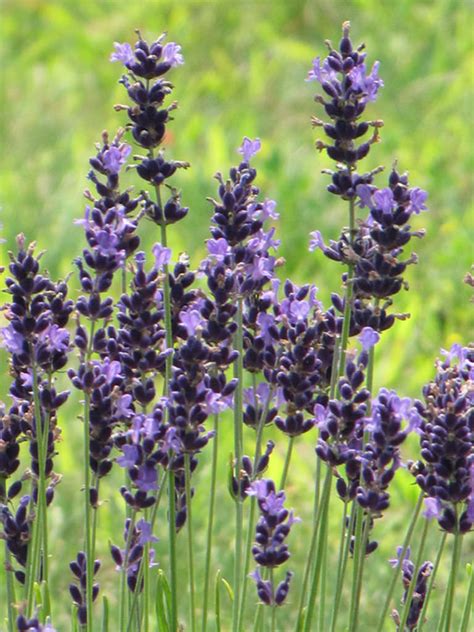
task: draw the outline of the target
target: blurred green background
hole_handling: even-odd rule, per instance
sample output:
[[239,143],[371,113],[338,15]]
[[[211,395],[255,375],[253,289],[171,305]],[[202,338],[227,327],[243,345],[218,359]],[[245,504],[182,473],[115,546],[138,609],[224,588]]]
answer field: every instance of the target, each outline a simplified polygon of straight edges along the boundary
[[[398,161],[399,170],[409,170],[412,185],[428,190],[430,211],[414,218],[413,228],[426,228],[426,238],[413,244],[420,261],[408,271],[410,290],[395,297],[395,311],[413,315],[386,332],[377,352],[376,385],[399,389],[402,395],[416,396],[433,373],[433,363],[441,348],[472,339],[471,289],[462,282],[473,261],[473,3],[460,0],[415,1],[327,0],[176,2],[157,1],[121,2],[6,0],[0,1],[1,93],[0,219],[6,244],[0,245],[0,264],[7,264],[7,250],[13,248],[15,235],[22,231],[47,252],[43,260],[53,277],[68,275],[83,243],[80,229],[71,223],[83,214],[88,160],[104,128],[112,133],[125,123],[125,115],[114,111],[112,105],[128,101],[118,82],[121,66],[107,62],[115,41],[134,41],[134,28],[150,39],[165,31],[182,46],[186,64],[171,73],[179,106],[167,142],[170,157],[191,162],[192,168],[174,178],[191,213],[169,235],[175,253],[186,249],[196,265],[202,257],[211,213],[206,197],[215,193],[214,172],[226,169],[238,159],[236,151],[244,135],[261,137],[263,149],[255,161],[263,194],[278,201],[278,231],[286,264],[283,274],[298,283],[315,282],[326,305],[331,291],[339,291],[341,269],[318,253],[307,253],[308,233],[318,228],[327,239],[336,238],[348,215],[344,203],[324,190],[329,178],[320,169],[333,167],[326,155],[315,152],[309,116],[322,113],[313,100],[316,85],[303,82],[315,56],[325,54],[324,39],[338,42],[342,20],[351,20],[353,40],[366,42],[369,64],[378,58],[385,86],[366,116],[385,120],[379,145],[374,146],[366,162],[366,170]],[[56,466],[65,476],[52,511],[52,536],[57,540],[57,559],[73,559],[75,544],[65,540],[65,533],[81,534],[78,462],[74,445],[80,431],[74,398],[62,413],[63,440]],[[385,561],[401,538],[406,515],[396,506],[377,530],[382,546],[367,578],[370,587],[365,596],[365,623],[370,627],[387,571]],[[290,501],[304,517],[310,515],[313,437],[301,442],[289,488]],[[112,522],[113,511],[102,512],[103,553],[109,536],[118,540],[122,529]],[[402,472],[394,487],[394,504],[417,494]],[[201,474],[203,490],[196,498],[198,525],[205,522],[207,465],[203,462]],[[226,516],[218,525],[222,568],[228,569],[231,558],[225,536]],[[54,575],[56,589],[67,584],[65,569],[59,564]],[[158,237],[142,226],[143,245],[148,248]],[[275,473],[281,465],[285,447],[280,445],[273,463]],[[0,394],[5,399],[9,380],[2,369]],[[283,631],[291,617],[291,607],[279,614]],[[110,563],[103,572],[103,584],[114,581]],[[67,629],[64,610],[56,613],[60,629]],[[305,550],[296,550],[294,566],[301,565]],[[131,185],[137,182],[132,171],[124,180]],[[110,508],[121,507],[111,493]],[[435,551],[437,539],[434,527],[431,552]],[[339,517],[334,505],[334,529]],[[2,351],[1,366],[6,368],[6,358]],[[222,489],[222,502],[230,503]],[[204,539],[202,527],[196,537]]]

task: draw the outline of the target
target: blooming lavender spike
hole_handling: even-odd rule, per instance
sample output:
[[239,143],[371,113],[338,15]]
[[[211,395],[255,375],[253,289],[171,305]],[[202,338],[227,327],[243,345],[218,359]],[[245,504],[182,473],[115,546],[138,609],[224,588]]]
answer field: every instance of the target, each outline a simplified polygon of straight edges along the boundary
[[421,454],[421,460],[412,468],[418,484],[427,496],[425,517],[436,517],[441,528],[450,533],[467,533],[474,523],[473,499],[474,491],[474,434],[473,425],[474,413],[470,396],[473,383],[474,349],[454,344],[444,361],[437,361],[435,379],[423,388],[424,401],[415,401],[415,411],[419,417],[419,427]]
[[[417,626],[426,596],[428,587],[428,582],[433,570],[433,564],[429,561],[423,562],[418,570],[415,568],[415,564],[410,560],[410,548],[407,549],[404,559],[400,562],[400,556],[402,547],[397,547],[397,559],[390,560],[390,564],[395,567],[400,565],[404,592],[401,602],[405,604],[415,571],[417,572],[414,589],[412,595],[406,620],[406,626],[408,630],[414,630]],[[397,610],[393,610],[392,616],[397,625],[400,625],[400,616]]]
[[[260,512],[260,517],[256,526],[255,544],[252,551],[255,560],[261,567],[274,568],[286,562],[289,557],[288,547],[284,542],[291,530],[292,525],[301,520],[284,508],[285,495],[283,491],[276,493],[273,481],[269,479],[261,479],[253,482],[247,491],[248,495],[256,496]],[[275,589],[271,581],[262,579],[259,569],[250,575],[256,582],[258,596],[265,605],[282,605],[286,598],[289,590],[289,583],[292,576],[292,572],[287,572],[286,577]]]

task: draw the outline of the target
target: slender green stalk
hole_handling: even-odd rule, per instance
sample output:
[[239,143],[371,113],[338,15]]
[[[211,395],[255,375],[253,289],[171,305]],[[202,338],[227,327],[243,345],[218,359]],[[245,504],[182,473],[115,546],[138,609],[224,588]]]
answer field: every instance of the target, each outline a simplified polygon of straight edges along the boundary
[[178,629],[177,620],[177,580],[176,557],[176,533],[175,522],[176,518],[175,495],[174,473],[170,469],[168,479],[169,525],[169,545],[170,567],[170,581],[171,603],[171,616],[170,627],[173,632]]
[[328,522],[326,518],[322,526],[323,531],[322,538],[323,542],[322,547],[321,578],[321,587],[319,599],[319,609],[318,628],[319,632],[326,632],[325,621],[326,590],[327,565],[328,541]]
[[[276,632],[276,608],[275,604],[272,604],[271,609],[271,632]],[[275,586],[274,581],[274,572],[272,567],[270,570],[270,581],[273,588]]]
[[295,436],[290,436],[283,469],[279,487],[279,490],[283,490],[285,486],[292,454],[293,447],[294,441]]
[[212,538],[214,518],[214,513],[216,489],[218,450],[219,415],[215,413],[214,418],[214,432],[212,456],[211,469],[211,479],[209,497],[209,507],[207,529],[206,552],[205,564],[204,583],[203,608],[202,615],[202,632],[206,632],[208,612],[208,605],[210,585],[210,571],[212,547]]
[[305,632],[311,631],[311,622],[314,609],[319,579],[319,573],[321,561],[321,548],[323,540],[321,536],[321,526],[327,518],[328,509],[332,479],[332,472],[328,466],[326,473],[322,495],[313,529],[309,551],[303,579],[299,606],[296,619],[297,623],[297,629],[300,629],[301,622],[304,604],[305,604],[306,590],[313,560],[316,552],[316,557],[313,570],[309,600],[304,625]]
[[419,624],[418,622],[417,632],[421,632],[424,625],[427,610],[429,601],[433,588],[435,580],[442,556],[447,537],[447,533],[448,532],[444,531],[438,550],[437,556],[434,565],[430,578],[425,599],[423,605],[419,618]]
[[412,535],[421,509],[424,497],[424,493],[420,492],[406,535],[402,547],[400,554],[400,563],[394,568],[388,590],[381,613],[377,627],[376,632],[382,632],[384,625],[386,613],[389,607],[393,592],[395,586],[399,575],[401,560],[403,560],[411,540]]
[[187,523],[188,545],[188,556],[189,578],[190,601],[191,617],[191,632],[195,632],[196,628],[195,603],[194,572],[193,534],[192,515],[191,477],[190,458],[189,453],[185,453],[185,486],[187,506]]
[[[169,515],[169,549],[170,571],[171,611],[171,620],[170,624],[173,632],[177,629],[178,625],[177,602],[177,581],[176,558],[176,535],[175,522],[176,514],[174,480],[174,473],[170,470],[168,481]],[[164,264],[163,294],[165,327],[165,336],[167,349],[172,349],[173,345],[171,311],[171,306],[168,264]],[[166,357],[164,392],[165,396],[168,392],[172,368],[172,355],[170,354]],[[161,230],[161,242],[163,247],[167,247],[167,237],[166,226],[163,222],[160,226]],[[158,205],[161,207],[161,203],[160,186],[155,187]]]
[[460,628],[460,632],[468,632],[469,621],[473,606],[474,598],[474,568],[472,564],[468,566],[468,571],[470,574],[470,578],[468,591],[462,617]]
[[255,524],[256,502],[255,496],[251,496],[249,500],[250,502],[250,506],[248,520],[247,536],[245,546],[245,552],[244,571],[242,591],[238,625],[239,632],[242,628],[245,611],[248,583],[248,576],[250,568],[251,550],[253,540],[254,542],[255,532]]
[[[33,521],[31,539],[27,558],[25,592],[27,603],[27,615],[33,615],[34,587],[35,582],[40,580],[40,570],[42,561],[42,575],[46,580],[48,573],[48,537],[46,519],[47,514],[46,495],[46,477],[45,473],[46,461],[47,439],[49,428],[49,416],[45,416],[44,425],[41,418],[41,409],[39,397],[37,368],[34,360],[32,364],[34,417],[38,466],[39,472],[37,482],[33,481],[33,485],[37,484],[37,495],[36,514]],[[44,437],[46,433],[46,448]]]
[[451,568],[447,592],[446,593],[441,618],[438,627],[438,632],[450,632],[451,628],[452,610],[454,598],[456,579],[460,558],[462,543],[462,534],[456,532],[454,536],[454,543]]
[[[234,364],[234,375],[238,381],[234,399],[234,441],[235,475],[236,480],[239,481],[240,477],[240,472],[242,452],[242,416],[243,394],[243,300],[239,297],[236,317],[237,329],[235,336],[235,346],[238,356]],[[242,501],[237,494],[235,501],[235,542],[234,565],[234,597],[232,613],[232,628],[233,632],[238,632],[238,627],[242,565],[243,512]]]
[[128,604],[127,595],[127,568],[130,549],[136,518],[137,510],[133,509],[128,528],[124,554],[120,578],[119,614],[119,628],[121,632],[125,632],[126,626],[125,626],[127,615],[126,609],[126,604]]
[[[8,632],[13,632],[14,628],[14,622],[13,605],[15,602],[15,593],[12,575],[11,557],[6,542],[4,544],[4,564],[3,569],[4,569],[7,598],[8,626]],[[4,476],[0,476],[0,503],[2,504],[7,502],[6,484],[6,479]]]
[[364,563],[366,556],[366,547],[370,526],[370,514],[365,514],[365,521],[364,518],[364,511],[360,506],[356,510],[356,527],[353,572],[353,579],[351,595],[350,617],[349,622],[349,632],[354,632],[357,630],[360,599]]
[[[142,615],[139,619],[140,622],[139,629],[148,632],[149,628],[150,597],[150,574],[149,561],[150,543],[146,542],[144,547],[142,559],[139,569],[143,568],[143,608]],[[148,517],[149,510],[145,509],[145,520],[148,521]],[[129,603],[129,610],[131,610],[131,600]],[[141,625],[142,616],[143,618],[143,629]],[[139,587],[140,583],[137,583],[137,587]]]
[[340,604],[342,595],[342,591],[349,554],[351,536],[354,524],[356,512],[356,506],[352,501],[351,514],[348,527],[346,526],[347,510],[347,503],[345,503],[345,509],[342,523],[338,566],[335,593],[330,628],[331,632],[335,632]]
[[[412,577],[405,599],[401,620],[398,628],[399,632],[403,632],[407,621],[411,606],[412,599],[415,587],[416,587],[418,573],[421,566],[427,534],[430,523],[428,520],[425,520],[421,538],[419,546],[418,553]],[[403,561],[401,558],[401,564]]]
[[[339,359],[339,375],[343,375],[345,370],[346,352],[349,335],[352,297],[352,282],[354,271],[354,265],[348,265],[343,320],[343,325],[341,335],[341,339]],[[351,199],[349,205],[349,241],[352,243],[355,230],[355,210],[354,199]]]

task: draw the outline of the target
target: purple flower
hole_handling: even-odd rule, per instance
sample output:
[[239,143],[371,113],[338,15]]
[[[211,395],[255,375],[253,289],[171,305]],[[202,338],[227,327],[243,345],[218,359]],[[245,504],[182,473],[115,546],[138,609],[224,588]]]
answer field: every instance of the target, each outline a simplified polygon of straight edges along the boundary
[[136,524],[136,528],[139,532],[138,543],[142,545],[148,543],[152,543],[157,542],[160,540],[152,534],[151,524],[142,517]]
[[308,73],[307,78],[304,80],[308,82],[314,81],[318,81],[321,85],[324,82],[331,82],[336,81],[336,72],[331,68],[327,59],[326,58],[321,66],[320,58],[318,55],[313,61],[313,66]]
[[427,192],[417,187],[410,190],[410,210],[416,214],[418,214],[422,211],[427,210],[425,203],[428,196]]
[[428,519],[439,518],[441,513],[441,505],[439,499],[434,498],[432,497],[424,498],[425,510],[422,515]]
[[12,323],[6,327],[0,329],[0,334],[3,339],[4,340],[0,340],[0,347],[6,348],[9,353],[21,353],[23,349],[23,337],[14,329]]
[[349,74],[352,81],[352,88],[359,90],[365,94],[361,101],[363,103],[375,101],[379,88],[383,87],[384,83],[378,76],[378,70],[381,62],[376,61],[373,65],[372,69],[369,75],[366,74],[366,65],[364,64],[356,65]]
[[373,196],[374,207],[379,209],[385,214],[391,214],[393,210],[394,199],[392,190],[388,188],[376,190]]
[[163,57],[163,61],[169,64],[173,67],[184,64],[184,60],[183,56],[180,52],[182,47],[173,42],[168,42],[163,48],[162,53]]
[[247,162],[261,149],[261,142],[259,138],[252,140],[248,137],[244,137],[242,144],[238,150],[238,152],[242,154],[244,161]]
[[134,59],[133,49],[129,43],[122,43],[114,42],[115,51],[110,56],[110,62],[119,62],[125,65],[133,63]]
[[276,202],[270,199],[266,199],[263,204],[260,213],[261,218],[263,221],[269,219],[277,220],[279,217],[279,213],[275,211],[276,206]]
[[122,448],[123,456],[117,458],[116,462],[122,467],[131,468],[135,466],[139,458],[140,451],[136,445],[131,445],[125,444]]
[[225,238],[221,238],[217,239],[211,239],[207,240],[207,247],[209,255],[215,258],[219,262],[223,260],[226,255],[230,250],[229,245]]
[[119,146],[112,145],[109,149],[104,152],[102,160],[105,167],[110,174],[117,174],[120,172],[121,168],[126,161],[131,151],[131,146],[127,144],[122,144]]
[[325,248],[324,242],[320,231],[313,231],[309,234],[311,238],[309,246],[309,251],[312,252],[318,248],[323,249]]
[[40,340],[46,343],[50,351],[56,351],[63,352],[68,350],[69,344],[69,333],[66,329],[62,328],[55,324],[48,326],[39,336]]
[[134,482],[141,491],[152,491],[158,489],[157,476],[157,471],[155,467],[147,463],[139,468],[137,477]]
[[164,265],[168,264],[171,258],[171,248],[163,247],[160,243],[156,243],[152,248],[152,251],[155,257],[155,269],[160,270]]
[[371,348],[377,344],[380,339],[380,334],[370,327],[364,327],[358,337],[359,342],[361,343],[364,350],[367,351]]
[[204,322],[201,316],[200,312],[194,309],[191,309],[186,311],[182,311],[180,314],[180,320],[184,325],[189,336],[194,336],[198,327],[200,327]]
[[373,187],[365,184],[359,184],[356,188],[356,192],[359,199],[359,204],[360,208],[369,207],[370,209],[374,207],[373,206],[372,197]]

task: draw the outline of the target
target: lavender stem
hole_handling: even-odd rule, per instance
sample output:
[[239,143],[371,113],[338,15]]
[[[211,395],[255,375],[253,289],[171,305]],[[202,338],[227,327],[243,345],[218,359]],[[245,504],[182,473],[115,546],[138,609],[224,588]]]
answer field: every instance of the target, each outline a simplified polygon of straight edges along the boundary
[[[424,497],[424,493],[420,492],[414,512],[403,543],[399,558],[400,560],[404,559],[420,512]],[[394,569],[387,594],[384,603],[377,627],[376,632],[382,632],[387,611],[389,607],[392,596],[399,573],[399,564]]]
[[437,632],[449,632],[451,629],[452,609],[454,598],[456,577],[459,565],[462,543],[462,535],[459,531],[455,533],[451,569],[447,591],[446,593],[441,618],[438,624]]
[[353,528],[356,508],[354,503],[352,503],[349,525],[346,524],[347,514],[347,502],[345,502],[342,523],[340,543],[339,556],[334,602],[330,627],[331,632],[335,632],[337,621],[340,602],[341,601],[342,591],[349,552],[351,535]]
[[[238,482],[241,464],[242,446],[242,412],[243,390],[243,300],[239,297],[236,318],[237,322],[236,341],[236,348],[238,356],[234,364],[234,374],[238,381],[234,401],[234,439],[235,477]],[[241,572],[242,572],[241,563],[243,528],[243,512],[242,501],[239,495],[236,495],[235,502],[235,522],[236,528],[235,543],[234,566],[234,596],[232,618],[232,628],[233,632],[238,632],[240,596]]]
[[217,413],[214,416],[214,433],[211,469],[211,479],[209,497],[209,508],[207,530],[206,555],[205,563],[204,588],[202,622],[202,632],[206,632],[207,626],[208,607],[210,580],[210,570],[212,547],[212,536],[214,517],[215,498],[216,490],[217,471],[218,449],[218,443],[219,417]]
[[187,521],[188,543],[188,554],[189,576],[190,603],[191,615],[191,632],[195,632],[196,628],[195,607],[194,571],[193,535],[192,514],[192,500],[190,479],[191,479],[190,457],[189,453],[185,453],[185,486],[187,506]]
[[460,629],[460,632],[468,632],[468,627],[471,613],[472,609],[472,605],[474,596],[474,568],[472,564],[468,566],[468,571],[470,574],[470,581],[462,618]]

